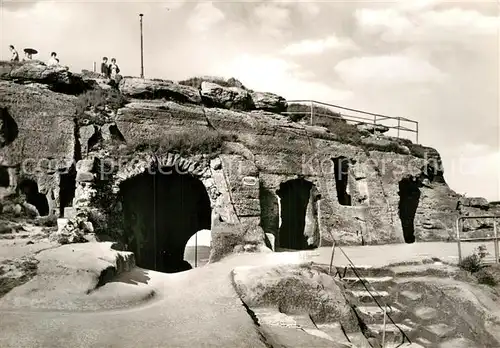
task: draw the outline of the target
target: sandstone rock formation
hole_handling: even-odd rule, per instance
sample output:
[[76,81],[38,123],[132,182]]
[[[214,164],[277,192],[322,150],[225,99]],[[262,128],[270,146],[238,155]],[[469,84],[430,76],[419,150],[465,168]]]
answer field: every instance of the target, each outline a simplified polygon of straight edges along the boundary
[[201,86],[201,94],[210,105],[227,109],[242,110],[250,110],[251,108],[252,100],[250,94],[245,90],[235,87],[223,87],[214,83],[208,82],[203,82]]
[[[339,120],[321,127],[292,122],[288,116],[277,113],[287,106],[283,98],[267,93],[252,92],[236,87],[224,87],[204,82],[201,90],[168,81],[123,78],[118,89],[128,99],[113,112],[103,107],[78,111],[80,98],[45,88],[69,72],[51,70],[37,63],[22,67],[13,74],[9,64],[2,63],[0,90],[2,107],[18,128],[18,134],[0,148],[0,165],[11,169],[10,187],[18,187],[22,181],[31,180],[36,184],[36,194],[46,197],[51,214],[64,215],[69,208],[92,213],[90,218],[96,233],[109,235],[137,253],[138,264],[151,262],[164,245],[175,245],[178,250],[200,229],[212,229],[214,244],[213,261],[231,252],[261,250],[269,241],[265,233],[275,236],[275,249],[306,249],[331,245],[333,239],[343,244],[371,244],[453,240],[455,236],[455,220],[462,214],[491,213],[499,210],[483,200],[464,200],[446,185],[439,154],[436,150],[404,140],[358,131],[355,125]],[[469,228],[480,234],[491,233],[491,225],[471,224]],[[189,190],[189,198],[181,198],[182,190]],[[166,236],[160,231],[177,231]],[[109,94],[102,97],[109,104]],[[156,242],[151,234],[156,228]]]
[[0,62],[0,80],[9,80],[23,82],[36,82],[45,84],[55,91],[71,94],[77,94],[94,87],[95,83],[83,80],[79,75],[70,73],[67,67],[59,66],[48,66],[44,63],[40,61],[35,60],[28,62]]

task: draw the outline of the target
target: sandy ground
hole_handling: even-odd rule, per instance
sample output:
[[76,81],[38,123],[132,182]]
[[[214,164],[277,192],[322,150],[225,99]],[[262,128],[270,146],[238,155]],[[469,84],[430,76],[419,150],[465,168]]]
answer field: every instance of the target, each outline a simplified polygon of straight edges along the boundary
[[[67,246],[40,252],[42,279],[33,280],[15,289],[0,300],[0,347],[193,347],[264,347],[252,321],[237,296],[230,282],[230,271],[236,267],[297,263],[308,261],[330,264],[331,248],[320,248],[313,251],[232,255],[220,262],[177,274],[165,274],[136,268],[88,294],[82,290],[94,286],[96,277],[95,272],[111,261],[96,255],[104,252],[102,247],[87,243]],[[436,257],[449,262],[457,262],[457,243],[417,243],[395,245],[352,247],[343,248],[356,265],[381,266],[397,262],[414,261]],[[337,249],[333,263],[338,266],[348,264],[345,258]],[[478,245],[464,244],[465,254]],[[86,264],[88,258],[96,258],[95,263]],[[95,250],[84,250],[89,245]],[[34,249],[43,247],[31,245]]]

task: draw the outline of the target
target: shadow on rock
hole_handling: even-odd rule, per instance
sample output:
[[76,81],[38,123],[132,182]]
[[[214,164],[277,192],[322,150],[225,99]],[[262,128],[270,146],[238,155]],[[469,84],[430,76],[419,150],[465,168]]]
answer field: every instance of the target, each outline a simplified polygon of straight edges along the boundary
[[140,283],[144,284],[148,284],[148,282],[151,278],[148,275],[147,270],[145,270],[140,268],[136,268],[128,272],[125,272],[115,279],[110,282],[119,282],[128,284],[137,285]]

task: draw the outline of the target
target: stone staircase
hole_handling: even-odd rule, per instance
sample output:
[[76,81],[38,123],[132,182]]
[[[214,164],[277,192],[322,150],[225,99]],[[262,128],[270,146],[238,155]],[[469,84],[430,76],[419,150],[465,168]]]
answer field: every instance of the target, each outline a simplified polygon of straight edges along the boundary
[[[461,335],[457,334],[455,326],[449,323],[454,323],[454,319],[436,309],[432,302],[437,300],[425,292],[409,282],[405,275],[397,273],[391,269],[378,269],[368,266],[356,267],[356,273],[349,267],[339,267],[336,274],[344,284],[348,301],[358,317],[364,334],[372,347],[381,347],[384,324],[384,306],[387,305],[387,312],[394,322],[386,317],[385,342],[385,348],[406,347],[437,347],[452,347],[452,341],[460,339]],[[404,335],[401,331],[410,339],[411,345],[406,338],[403,342]]]
[[[355,311],[358,318],[364,327],[364,334],[368,339],[372,347],[381,347],[384,328],[384,306],[387,305],[387,313],[393,321],[386,317],[385,334],[385,347],[409,347],[410,345],[404,334],[410,336],[415,329],[411,322],[405,319],[405,311],[399,304],[395,303],[394,298],[391,294],[391,290],[395,287],[394,279],[390,270],[377,270],[366,266],[359,269],[358,273],[360,279],[350,267],[344,270],[341,278],[345,285],[347,291],[348,301]],[[418,347],[418,345],[412,344],[411,347]]]

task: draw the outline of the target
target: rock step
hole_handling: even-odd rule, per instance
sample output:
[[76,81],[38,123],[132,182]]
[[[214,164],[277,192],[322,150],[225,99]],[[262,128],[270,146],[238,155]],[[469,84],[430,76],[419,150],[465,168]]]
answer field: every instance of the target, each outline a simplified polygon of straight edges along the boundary
[[390,276],[385,276],[383,277],[365,277],[361,278],[355,277],[346,277],[342,279],[345,282],[349,285],[352,286],[364,287],[363,283],[364,284],[369,287],[369,283],[370,284],[374,286],[379,285],[388,285],[388,283],[394,283],[394,278]]
[[[405,334],[409,336],[415,329],[407,325],[401,323],[397,323],[396,322],[397,326],[389,322],[390,323],[386,323],[385,331],[385,335],[386,347],[391,347],[394,343],[401,344],[404,337],[400,330],[401,329]],[[368,336],[376,337],[381,343],[384,330],[384,324],[367,324],[367,332]]]
[[336,270],[339,275],[343,278],[357,278],[359,274],[360,278],[371,277],[375,277],[394,276],[394,272],[390,269],[386,268],[378,268],[368,265],[356,266],[356,273],[350,266],[340,265],[335,265]]
[[443,323],[438,323],[431,325],[419,325],[419,333],[421,337],[422,341],[429,341],[435,344],[442,342],[444,340],[452,338],[455,334],[456,331],[454,327],[449,326]]
[[[357,306],[355,309],[358,314],[366,324],[372,324],[379,323],[383,322],[384,313],[383,309],[382,309],[377,306]],[[401,320],[403,312],[396,308],[388,306],[387,309],[387,313],[391,318],[392,320],[397,321]],[[390,319],[385,319],[390,323]]]
[[377,300],[382,299],[386,300],[389,296],[389,293],[386,291],[371,291],[371,292],[360,290],[347,290],[348,295],[349,294],[355,299],[362,303],[371,303],[375,302],[374,298]]

